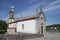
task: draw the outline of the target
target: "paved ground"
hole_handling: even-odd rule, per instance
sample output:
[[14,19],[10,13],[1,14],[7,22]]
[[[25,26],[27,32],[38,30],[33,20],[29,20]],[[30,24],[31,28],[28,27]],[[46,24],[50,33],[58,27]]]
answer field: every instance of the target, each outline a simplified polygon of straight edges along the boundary
[[[28,39],[31,40],[60,40],[60,33],[47,33],[47,36],[46,37],[42,37],[33,39]],[[26,40],[28,40],[27,38]]]
[[52,40],[60,40],[60,33],[49,33],[47,37],[47,39]]
[[[38,37],[38,35],[36,36],[37,38],[31,38],[31,36],[29,35],[26,37],[26,35],[23,37],[27,39],[24,39],[24,40],[60,40],[60,33],[46,33],[46,36],[45,37]],[[0,34],[0,40],[7,40],[6,37],[8,38],[8,40],[12,40],[14,38],[14,40],[22,40],[21,37],[23,38],[21,35],[14,35],[14,36],[13,35],[12,36],[5,36]],[[32,37],[35,35],[32,35]],[[29,37],[28,37],[29,36]],[[28,37],[28,38],[27,37]]]

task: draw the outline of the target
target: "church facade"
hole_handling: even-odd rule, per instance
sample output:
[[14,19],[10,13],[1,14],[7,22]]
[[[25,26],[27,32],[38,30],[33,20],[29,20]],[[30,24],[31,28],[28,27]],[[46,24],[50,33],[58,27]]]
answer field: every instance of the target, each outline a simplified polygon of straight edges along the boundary
[[33,16],[25,18],[20,18],[19,20],[15,20],[14,15],[15,14],[14,9],[14,5],[13,7],[12,5],[11,10],[9,13],[10,18],[9,16],[9,22],[7,32],[9,34],[22,33],[37,34],[44,34],[46,30],[46,18],[42,9],[40,9],[40,12],[37,11],[35,16]]

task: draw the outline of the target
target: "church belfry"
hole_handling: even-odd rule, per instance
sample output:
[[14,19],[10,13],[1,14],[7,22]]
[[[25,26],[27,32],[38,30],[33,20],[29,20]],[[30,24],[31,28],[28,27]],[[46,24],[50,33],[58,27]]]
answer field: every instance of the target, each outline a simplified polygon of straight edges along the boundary
[[[14,5],[12,4],[9,14],[9,22],[7,30],[7,34],[16,34],[16,23],[10,24],[15,21],[15,18],[14,13],[15,15],[14,9]],[[12,1],[12,3],[13,3],[13,2]]]
[[16,21],[15,20],[14,15],[15,14],[14,10],[14,6],[12,4],[11,9],[9,13],[9,23],[12,22]]
[[16,34],[16,23],[10,24],[15,21],[14,14],[15,14],[14,10],[14,6],[12,4],[11,9],[9,13],[9,22],[7,30],[7,34]]

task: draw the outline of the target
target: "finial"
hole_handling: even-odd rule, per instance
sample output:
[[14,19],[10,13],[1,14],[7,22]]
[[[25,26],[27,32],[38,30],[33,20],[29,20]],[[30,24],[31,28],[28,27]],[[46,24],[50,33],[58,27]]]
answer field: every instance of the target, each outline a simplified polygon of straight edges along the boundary
[[12,0],[12,2],[11,11],[14,11],[14,4],[13,6],[14,1]]
[[11,9],[11,11],[14,11],[14,6],[12,4]]
[[12,8],[14,8],[13,4],[11,7]]
[[38,13],[38,10],[36,10],[36,13]]
[[40,10],[42,10],[42,4],[40,4]]

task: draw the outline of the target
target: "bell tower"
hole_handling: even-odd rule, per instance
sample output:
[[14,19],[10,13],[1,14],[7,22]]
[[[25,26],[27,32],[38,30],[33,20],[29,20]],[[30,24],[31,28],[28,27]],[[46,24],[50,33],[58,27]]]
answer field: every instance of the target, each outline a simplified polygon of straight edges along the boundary
[[9,23],[14,22],[15,21],[14,14],[15,14],[14,10],[14,6],[12,4],[11,9],[9,13]]
[[15,21],[14,14],[15,14],[14,9],[14,5],[12,5],[9,13],[9,20],[8,24],[9,22],[7,30],[7,34],[16,34],[16,23],[11,23]]
[[9,22],[7,32],[9,34],[16,34],[16,23],[11,23],[15,21],[14,14],[15,14],[14,10],[14,6],[12,4],[11,9],[9,13]]

